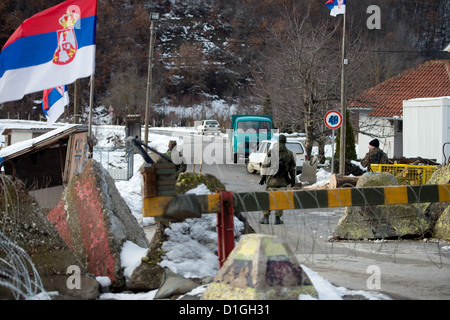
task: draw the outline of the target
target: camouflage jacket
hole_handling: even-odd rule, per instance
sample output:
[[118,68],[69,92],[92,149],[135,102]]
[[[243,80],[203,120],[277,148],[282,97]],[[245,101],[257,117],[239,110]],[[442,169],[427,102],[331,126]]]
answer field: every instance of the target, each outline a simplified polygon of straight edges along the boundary
[[[181,173],[186,171],[187,167],[185,159],[182,154],[181,152],[177,151],[177,149],[175,148],[170,148],[166,151],[165,155],[171,159],[173,164],[174,164],[177,177]],[[168,162],[168,160],[160,156],[159,155],[159,159],[155,162],[159,163],[163,163]]]
[[[282,168],[283,172],[277,172],[277,174],[268,176],[266,182],[266,188],[279,188],[288,186],[291,183],[285,178],[288,177],[295,183],[296,171],[296,163],[295,158],[292,152],[285,147],[282,143],[279,147],[279,162],[284,161],[284,168]],[[272,150],[269,150],[268,154],[269,158]]]
[[[175,165],[175,167],[178,177],[178,174],[186,171],[187,166],[185,162],[185,160],[181,152],[178,152],[176,148],[171,148],[173,149],[168,149],[166,153],[165,153],[168,157],[172,159],[172,161]],[[173,153],[172,155],[172,151],[174,151]]]
[[373,164],[388,164],[389,162],[386,152],[385,154],[381,149],[377,148],[372,148],[366,155],[362,161],[361,160],[361,164],[363,167],[367,167],[367,170],[370,171],[370,165]]

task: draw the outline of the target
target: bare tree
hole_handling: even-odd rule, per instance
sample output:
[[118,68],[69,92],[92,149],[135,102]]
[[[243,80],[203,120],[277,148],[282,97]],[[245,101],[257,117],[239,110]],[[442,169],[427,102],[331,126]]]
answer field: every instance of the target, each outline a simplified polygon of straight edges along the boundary
[[309,18],[308,14],[302,16],[299,10],[286,11],[284,16],[268,28],[268,33],[270,37],[266,42],[271,44],[265,53],[264,58],[255,75],[258,83],[256,92],[264,99],[269,95],[272,101],[273,112],[276,123],[281,124],[281,130],[289,127],[306,131],[306,152],[310,157],[314,142],[324,145],[326,137],[330,132],[324,125],[324,114],[339,100],[340,76],[340,50],[337,38],[339,25],[336,21],[314,24]]
[[142,107],[142,101],[145,101],[145,87],[146,81],[145,77],[139,75],[139,70],[138,61],[131,52],[125,51],[119,54],[123,63],[113,75],[111,81],[109,94],[104,97],[101,102],[107,106],[112,105],[116,111],[116,116],[124,119],[127,114],[134,114],[139,112]]

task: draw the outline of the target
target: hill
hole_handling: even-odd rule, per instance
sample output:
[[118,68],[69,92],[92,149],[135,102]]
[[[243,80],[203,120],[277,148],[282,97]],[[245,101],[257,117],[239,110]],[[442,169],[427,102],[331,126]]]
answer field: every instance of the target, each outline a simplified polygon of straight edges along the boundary
[[[256,112],[260,110],[247,106],[267,104],[267,94],[273,106],[284,103],[273,91],[272,86],[278,76],[269,68],[284,64],[284,55],[290,54],[285,39],[290,41],[289,28],[295,25],[315,31],[324,30],[323,36],[329,36],[327,42],[313,49],[321,53],[316,58],[333,61],[340,58],[340,17],[332,18],[324,4],[325,0],[245,0],[209,0],[205,1],[157,0],[98,0],[96,75],[95,79],[95,105],[114,106],[116,121],[122,124],[125,114],[143,114],[145,109],[149,39],[149,12],[158,12],[161,18],[155,23],[156,35],[154,52],[152,105],[163,107],[169,106],[180,108],[198,106],[208,107],[211,101],[221,100],[246,112]],[[349,69],[349,95],[354,94],[425,60],[442,57],[442,50],[450,41],[446,17],[450,14],[447,1],[373,0],[347,0],[349,52],[353,52]],[[4,44],[17,27],[28,17],[60,2],[60,0],[3,0],[0,6],[0,44]],[[27,96],[19,101],[6,103],[0,107],[0,118],[12,117],[38,120],[42,115],[39,103],[41,92]],[[366,11],[369,5],[378,5],[381,13],[381,30],[370,30],[365,26],[369,16]],[[336,91],[339,86],[339,77],[324,75],[313,69],[306,69],[317,77],[329,77],[334,91],[325,99],[337,101]],[[89,79],[80,79],[82,108],[87,108],[89,100]],[[173,115],[152,107],[152,117],[158,123],[174,121]],[[301,127],[305,124],[281,118],[285,126]],[[305,43],[315,43],[313,36],[319,33],[305,32],[310,36]],[[75,85],[71,84],[68,91],[73,95]],[[324,62],[320,68],[325,69],[329,66]],[[311,62],[301,61],[302,67]],[[178,123],[189,120],[177,118]],[[329,75],[336,71],[330,69]]]

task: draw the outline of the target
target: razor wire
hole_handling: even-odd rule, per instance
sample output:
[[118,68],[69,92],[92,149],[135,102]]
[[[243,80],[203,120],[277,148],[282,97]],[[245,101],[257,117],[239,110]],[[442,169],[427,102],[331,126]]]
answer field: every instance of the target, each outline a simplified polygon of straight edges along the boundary
[[[318,205],[316,209],[293,209],[283,210],[283,224],[274,226],[273,221],[274,213],[270,215],[271,222],[266,226],[259,223],[262,216],[262,207],[257,211],[245,211],[241,213],[257,233],[263,233],[280,237],[286,241],[302,263],[316,262],[318,258],[333,261],[337,259],[344,259],[349,257],[366,256],[374,260],[385,259],[395,263],[400,263],[405,254],[421,251],[438,269],[443,267],[445,258],[450,258],[449,241],[436,238],[424,237],[410,238],[401,236],[384,238],[380,237],[356,239],[339,239],[333,236],[335,229],[349,207],[329,208],[322,208]],[[364,207],[368,215],[372,215],[374,221],[382,228],[385,223],[376,211],[376,205]],[[247,198],[256,199],[256,192],[249,192],[239,200],[243,204]],[[419,204],[408,204],[417,211],[417,217],[424,213]],[[300,199],[294,198],[297,203],[301,203]],[[390,207],[402,206],[397,204]],[[318,204],[319,200],[315,198]]]
[[30,257],[22,248],[17,245],[1,232],[0,233],[0,286],[10,290],[15,299],[34,299],[39,293],[44,293],[39,297],[49,299],[44,288],[38,272],[35,267]]
[[[38,272],[35,267],[29,255],[18,245],[4,234],[5,225],[2,225],[0,231],[0,286],[9,290],[15,299],[35,299],[39,293],[39,299],[50,299],[44,288]],[[3,198],[4,206],[0,210],[5,213],[9,212],[9,218],[16,219],[17,215],[16,212],[11,212],[12,208],[19,211],[20,205],[17,188],[15,191],[17,201],[13,204],[13,198],[10,193],[6,190],[7,186],[13,185],[12,179],[8,176],[0,174],[0,194]]]

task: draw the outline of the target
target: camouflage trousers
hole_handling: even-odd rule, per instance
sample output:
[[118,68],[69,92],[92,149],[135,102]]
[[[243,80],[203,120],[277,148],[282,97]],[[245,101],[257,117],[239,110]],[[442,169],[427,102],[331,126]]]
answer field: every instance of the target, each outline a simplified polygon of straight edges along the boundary
[[[268,187],[267,186],[266,191],[277,191],[288,190],[292,190],[292,188],[286,187]],[[283,210],[274,210],[275,216],[282,217],[283,215]],[[270,215],[271,211],[268,210],[264,210],[262,211],[264,215]]]

